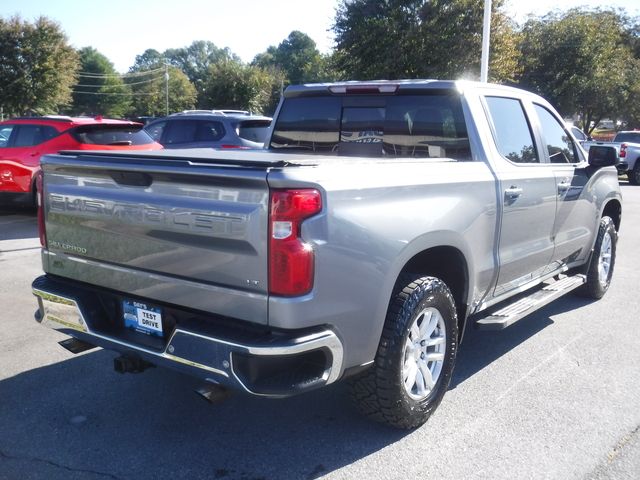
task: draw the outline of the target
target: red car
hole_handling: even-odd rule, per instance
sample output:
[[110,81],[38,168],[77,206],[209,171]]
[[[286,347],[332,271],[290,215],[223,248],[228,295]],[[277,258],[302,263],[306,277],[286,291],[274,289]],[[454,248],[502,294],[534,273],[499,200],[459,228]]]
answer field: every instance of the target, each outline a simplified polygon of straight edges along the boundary
[[42,155],[65,150],[153,150],[162,149],[161,145],[153,140],[143,129],[143,124],[126,121],[84,117],[77,118],[58,116],[46,116],[42,117],[18,118],[0,122],[0,206],[12,203],[35,204],[35,180]]

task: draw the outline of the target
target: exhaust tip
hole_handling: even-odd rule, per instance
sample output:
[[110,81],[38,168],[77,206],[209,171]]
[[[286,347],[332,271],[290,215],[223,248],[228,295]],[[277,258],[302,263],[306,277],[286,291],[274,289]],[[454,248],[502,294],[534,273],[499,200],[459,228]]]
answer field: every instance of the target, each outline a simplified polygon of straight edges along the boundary
[[196,395],[197,394],[206,401],[211,404],[220,403],[225,400],[231,396],[231,391],[221,386],[212,384],[206,384],[201,387],[195,390]]

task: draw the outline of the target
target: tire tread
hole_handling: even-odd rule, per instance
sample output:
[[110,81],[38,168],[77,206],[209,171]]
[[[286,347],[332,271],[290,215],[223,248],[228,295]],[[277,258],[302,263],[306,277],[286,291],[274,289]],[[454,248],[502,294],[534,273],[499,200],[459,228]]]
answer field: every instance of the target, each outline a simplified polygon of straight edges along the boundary
[[350,380],[352,398],[360,412],[374,420],[394,427],[406,429],[414,428],[424,423],[439,404],[448,386],[453,366],[441,373],[445,377],[425,409],[417,408],[409,414],[399,398],[399,390],[404,388],[402,384],[398,384],[398,375],[393,373],[394,363],[393,356],[398,354],[398,349],[403,349],[403,340],[407,326],[405,321],[397,320],[410,318],[413,310],[426,296],[443,294],[450,306],[453,334],[446,336],[453,347],[449,349],[450,361],[454,362],[457,349],[457,320],[454,300],[447,286],[439,278],[427,277],[404,276],[399,279],[397,288],[390,304],[373,366]]

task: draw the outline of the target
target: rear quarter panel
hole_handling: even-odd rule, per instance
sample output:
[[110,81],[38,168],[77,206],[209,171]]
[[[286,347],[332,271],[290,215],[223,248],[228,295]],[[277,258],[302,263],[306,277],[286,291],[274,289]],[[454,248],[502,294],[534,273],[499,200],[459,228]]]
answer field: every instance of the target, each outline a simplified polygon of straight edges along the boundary
[[331,160],[316,167],[302,167],[271,171],[268,180],[271,188],[299,186],[319,188],[323,193],[324,206],[322,214],[303,223],[303,238],[313,246],[316,256],[316,271],[314,288],[308,296],[290,299],[271,296],[269,300],[269,325],[288,328],[325,324],[333,326],[345,344],[345,367],[371,362],[375,354],[395,281],[407,262],[418,253],[435,246],[453,246],[463,254],[467,261],[470,285],[468,304],[482,297],[491,283],[495,262],[493,249],[496,225],[495,178],[485,163],[444,161],[433,159],[423,159],[415,161]]

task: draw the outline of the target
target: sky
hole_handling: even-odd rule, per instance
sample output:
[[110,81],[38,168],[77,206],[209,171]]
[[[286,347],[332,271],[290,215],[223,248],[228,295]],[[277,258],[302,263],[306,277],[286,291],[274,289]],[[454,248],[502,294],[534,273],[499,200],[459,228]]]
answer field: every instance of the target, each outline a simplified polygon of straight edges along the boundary
[[[312,38],[322,53],[328,53],[333,46],[333,36],[330,31],[339,0],[179,0],[175,1],[147,0],[111,0],[100,2],[81,0],[28,0],[0,1],[0,16],[6,18],[16,14],[29,22],[42,15],[58,21],[74,47],[92,46],[105,55],[113,62],[117,71],[125,73],[133,63],[136,56],[150,47],[159,51],[187,46],[195,40],[209,40],[219,47],[227,47],[247,63],[271,45],[277,45],[294,30],[300,30]],[[523,22],[529,13],[542,15],[560,6],[564,9],[577,6],[625,8],[629,14],[640,15],[640,2],[636,0],[532,0],[507,0],[507,12],[518,22]]]

